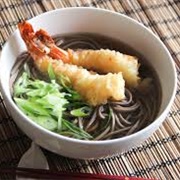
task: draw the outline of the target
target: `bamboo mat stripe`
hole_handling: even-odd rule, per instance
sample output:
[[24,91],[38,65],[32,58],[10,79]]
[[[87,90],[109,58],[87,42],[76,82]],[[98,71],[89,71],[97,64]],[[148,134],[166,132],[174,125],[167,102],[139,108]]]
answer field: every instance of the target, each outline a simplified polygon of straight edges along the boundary
[[[172,56],[176,65],[178,79],[178,83],[176,97],[170,112],[165,121],[155,133],[146,141],[142,144],[129,150],[129,151],[103,159],[95,160],[80,160],[63,157],[43,149],[43,151],[48,160],[51,169],[75,172],[100,173],[107,174],[133,176],[148,178],[153,178],[165,180],[176,180],[180,179],[180,80],[180,1],[178,0],[97,0],[0,0],[0,50],[9,37],[17,27],[18,22],[29,19],[41,13],[55,9],[69,7],[93,7],[107,9],[124,14],[138,21],[143,24],[155,33],[162,41],[168,49]],[[29,148],[31,141],[28,137],[21,132],[14,122],[7,110],[1,95],[0,96],[0,167],[16,167],[19,161],[24,152]],[[0,179],[13,179],[16,178],[8,175],[9,174],[0,175]]]

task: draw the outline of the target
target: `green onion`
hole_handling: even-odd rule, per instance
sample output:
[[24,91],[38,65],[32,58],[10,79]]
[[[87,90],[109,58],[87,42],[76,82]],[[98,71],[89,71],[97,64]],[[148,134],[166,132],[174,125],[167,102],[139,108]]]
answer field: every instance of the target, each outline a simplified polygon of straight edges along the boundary
[[48,116],[49,113],[44,108],[38,104],[32,101],[30,100],[32,99],[29,99],[25,100],[27,99],[14,98],[14,99],[17,104],[24,112],[28,114],[28,113],[31,114],[37,115]]
[[73,101],[78,101],[82,100],[82,99],[79,93],[78,92],[73,90],[72,88],[70,79],[68,77],[61,74],[62,75],[58,76],[58,80],[61,85],[63,86],[64,90],[68,92],[69,93],[67,97],[68,100]]
[[56,83],[55,75],[53,71],[52,65],[49,65],[48,69],[48,73],[51,80],[50,82],[47,82],[40,80],[29,77],[32,75],[28,72],[28,75],[25,71],[18,79],[15,83],[14,88],[14,100],[19,108],[29,117],[35,122],[41,126],[49,130],[56,132],[60,134],[67,134],[68,136],[80,139],[92,139],[93,137],[82,129],[78,127],[70,121],[63,119],[66,117],[66,113],[70,112],[72,116],[77,117],[84,117],[88,116],[91,112],[91,108],[82,101],[81,96],[77,92],[73,90],[71,86],[67,86],[68,83],[70,83],[69,78],[65,77],[66,76],[61,76],[61,81],[60,85]]
[[30,90],[27,88],[28,82],[28,77],[27,73],[23,73],[21,77],[17,80],[14,86],[14,96],[19,96],[23,94],[24,93],[28,92]]
[[53,68],[51,63],[49,63],[48,69],[48,73],[49,77],[51,80],[55,80],[56,78]]
[[70,110],[72,111],[70,112],[71,114],[72,115],[76,117],[85,117],[89,115],[90,115],[91,109],[90,107],[85,106],[77,109]]
[[63,75],[64,74],[60,74],[57,78],[57,81],[65,88],[69,89],[71,87],[72,89],[71,85],[71,82],[69,78],[68,77]]
[[69,130],[72,132],[70,133],[74,133],[74,136],[79,136],[79,139],[92,139],[93,137],[82,129],[80,128],[79,128],[72,123],[64,119],[63,122],[63,126]]
[[57,121],[50,116],[35,116],[37,117],[31,116],[31,119],[38,124],[46,129],[53,131],[55,131],[57,128]]

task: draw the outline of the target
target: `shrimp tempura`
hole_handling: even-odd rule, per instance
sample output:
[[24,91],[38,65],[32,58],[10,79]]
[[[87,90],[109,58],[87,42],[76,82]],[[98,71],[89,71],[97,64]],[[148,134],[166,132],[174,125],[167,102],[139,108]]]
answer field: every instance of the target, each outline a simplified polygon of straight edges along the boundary
[[107,100],[112,99],[117,100],[121,100],[125,98],[125,83],[121,72],[112,74],[113,73],[109,73],[105,75],[100,75],[93,72],[93,73],[83,68],[76,65],[66,63],[55,57],[65,57],[68,55],[63,51],[56,47],[52,39],[44,30],[40,30],[35,33],[31,25],[27,22],[23,22],[18,25],[21,35],[21,36],[26,44],[28,50],[34,60],[34,62],[38,69],[43,73],[48,73],[48,68],[50,64],[52,65],[55,75],[58,76],[62,74],[68,77],[71,81],[73,88],[90,104],[94,106],[102,104],[107,102]]
[[109,73],[109,72],[113,73],[117,73],[122,72],[125,82],[128,87],[137,87],[138,84],[140,79],[138,75],[138,71],[139,65],[136,57],[131,56],[123,54],[122,53],[106,49],[107,50],[103,49],[99,50],[87,50],[77,51],[69,50],[69,58],[71,63],[91,70],[95,70],[96,72],[105,73]]

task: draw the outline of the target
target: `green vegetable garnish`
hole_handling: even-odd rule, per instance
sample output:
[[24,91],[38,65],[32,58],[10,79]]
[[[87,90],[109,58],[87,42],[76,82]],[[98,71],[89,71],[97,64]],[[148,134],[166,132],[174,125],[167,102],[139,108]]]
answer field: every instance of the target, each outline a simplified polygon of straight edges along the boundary
[[49,77],[51,80],[55,80],[56,78],[55,74],[53,70],[52,64],[50,63],[48,67],[48,73]]
[[72,88],[70,79],[66,76],[62,75],[61,75],[59,76],[58,76],[57,80],[61,85],[64,89],[66,91],[69,93],[69,98],[67,95],[67,99],[71,101],[82,101],[82,99],[80,95],[77,91],[73,90],[73,88]]
[[75,109],[70,112],[71,114],[72,115],[78,117],[85,117],[89,115],[90,115],[91,110],[92,109],[86,106],[83,107],[80,108],[76,109]]
[[68,122],[70,121],[64,120],[63,121],[63,125],[65,129],[68,128],[66,129],[71,130],[71,134],[72,136],[77,138],[80,139],[92,139],[92,136],[88,134],[88,133],[74,125],[75,124]]
[[91,111],[91,108],[85,105],[82,101],[80,95],[69,86],[70,82],[68,78],[64,76],[60,76],[58,80],[61,82],[60,85],[56,83],[56,77],[53,71],[52,65],[49,65],[48,69],[48,73],[50,78],[50,82],[46,82],[42,80],[39,80],[31,78],[29,73],[24,72],[18,79],[15,83],[14,88],[14,100],[20,109],[29,117],[35,122],[41,126],[49,130],[72,137],[80,139],[92,139],[92,136],[90,135],[82,129],[78,127],[70,121],[64,119],[66,118],[65,111],[69,111],[74,117],[83,117],[88,116]]
[[22,95],[22,94],[27,92],[28,91],[30,90],[27,88],[28,80],[29,78],[27,73],[23,73],[21,77],[17,80],[14,86],[14,96],[16,97]]

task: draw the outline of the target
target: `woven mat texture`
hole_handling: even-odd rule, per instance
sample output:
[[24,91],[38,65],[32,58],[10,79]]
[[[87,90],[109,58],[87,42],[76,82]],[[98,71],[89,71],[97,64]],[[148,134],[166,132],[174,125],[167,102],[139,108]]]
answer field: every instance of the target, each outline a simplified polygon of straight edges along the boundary
[[[41,13],[55,9],[66,7],[88,6],[112,10],[126,15],[142,23],[158,35],[170,52],[176,64],[178,79],[178,86],[175,100],[168,116],[165,121],[155,133],[146,141],[137,147],[135,147],[128,151],[110,158],[108,158],[97,160],[81,160],[71,159],[57,155],[46,150],[43,150],[47,158],[52,169],[62,170],[76,172],[100,173],[107,174],[133,176],[151,178],[155,178],[165,180],[176,180],[180,179],[180,80],[179,82],[180,74],[180,0],[105,0],[0,0],[0,43],[1,49],[6,41],[14,30],[17,28],[17,23],[24,19],[29,19]],[[22,155],[29,147],[31,143],[31,140],[19,130],[8,112],[0,94],[0,167],[16,167]],[[7,175],[0,175],[0,179],[13,179],[14,177]]]

